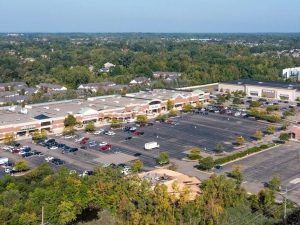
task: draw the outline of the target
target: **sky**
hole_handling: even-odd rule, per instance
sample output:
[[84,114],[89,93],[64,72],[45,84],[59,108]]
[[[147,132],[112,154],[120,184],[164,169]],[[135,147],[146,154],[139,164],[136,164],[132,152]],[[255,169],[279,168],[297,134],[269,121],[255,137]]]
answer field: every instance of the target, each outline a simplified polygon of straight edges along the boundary
[[300,32],[300,0],[0,0],[0,32],[163,32],[167,33],[174,32],[182,33],[186,32],[205,33],[211,32],[215,33],[248,32]]

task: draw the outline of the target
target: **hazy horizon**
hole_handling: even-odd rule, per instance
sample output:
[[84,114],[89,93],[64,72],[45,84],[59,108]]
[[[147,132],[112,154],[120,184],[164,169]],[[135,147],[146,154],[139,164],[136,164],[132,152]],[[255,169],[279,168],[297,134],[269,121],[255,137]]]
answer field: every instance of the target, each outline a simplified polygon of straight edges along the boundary
[[246,0],[242,1],[236,0],[187,0],[183,1],[175,0],[154,0],[150,1],[132,0],[114,0],[106,1],[88,0],[84,1],[76,0],[56,0],[48,1],[30,0],[24,1],[20,0],[0,1],[0,33],[7,33],[13,32],[24,33],[300,33],[300,14],[296,11],[300,6],[300,1],[296,0],[267,0],[263,1],[255,0]]

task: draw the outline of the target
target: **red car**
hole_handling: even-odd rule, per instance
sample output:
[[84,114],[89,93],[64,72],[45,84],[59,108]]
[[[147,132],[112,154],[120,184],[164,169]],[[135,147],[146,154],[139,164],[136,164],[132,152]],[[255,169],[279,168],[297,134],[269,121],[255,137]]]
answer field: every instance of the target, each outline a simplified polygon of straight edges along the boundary
[[113,147],[112,146],[111,144],[106,144],[106,145],[101,147],[100,150],[105,151],[109,150]]
[[87,144],[87,143],[89,139],[88,137],[84,137],[80,142],[81,145]]
[[143,132],[135,131],[133,134],[133,135],[138,136],[143,135],[145,133]]
[[13,149],[11,152],[14,154],[17,154],[21,151],[18,149]]

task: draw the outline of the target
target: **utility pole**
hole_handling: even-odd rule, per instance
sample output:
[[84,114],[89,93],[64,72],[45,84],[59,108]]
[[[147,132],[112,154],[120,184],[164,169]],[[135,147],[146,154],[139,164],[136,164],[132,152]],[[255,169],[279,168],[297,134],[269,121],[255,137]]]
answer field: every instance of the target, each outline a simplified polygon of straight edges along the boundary
[[44,206],[42,206],[42,220],[41,225],[44,225]]
[[284,224],[287,224],[286,215],[286,211],[287,197],[287,186],[286,188],[284,200]]

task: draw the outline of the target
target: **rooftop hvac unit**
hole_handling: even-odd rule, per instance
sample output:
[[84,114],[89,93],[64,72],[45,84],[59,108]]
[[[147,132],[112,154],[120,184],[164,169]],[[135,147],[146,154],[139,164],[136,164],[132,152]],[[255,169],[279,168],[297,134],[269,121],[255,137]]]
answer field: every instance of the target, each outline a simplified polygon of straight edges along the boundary
[[49,109],[49,106],[44,106],[46,107],[42,107],[45,109]]
[[32,106],[28,105],[25,105],[25,108],[28,109],[32,109]]
[[104,102],[105,102],[105,99],[100,99]]
[[58,112],[61,110],[58,108],[53,109]]
[[241,82],[237,82],[237,84],[241,85],[243,83]]
[[113,101],[118,104],[120,102],[118,101]]
[[71,111],[69,111],[68,114],[71,115],[74,113]]

